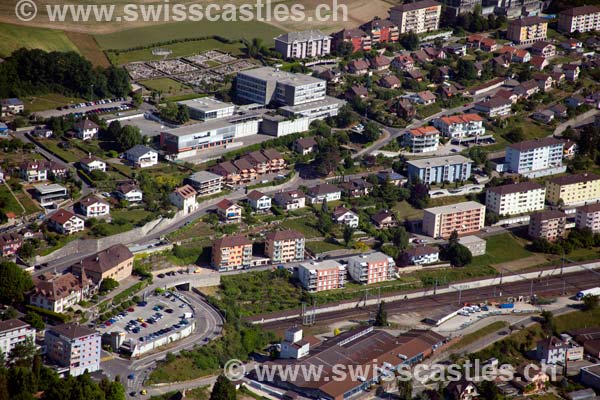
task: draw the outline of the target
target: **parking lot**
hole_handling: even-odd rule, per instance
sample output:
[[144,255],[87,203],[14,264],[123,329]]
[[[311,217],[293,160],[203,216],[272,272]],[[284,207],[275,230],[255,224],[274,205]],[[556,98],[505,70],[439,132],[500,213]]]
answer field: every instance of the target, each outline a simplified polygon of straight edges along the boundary
[[193,311],[184,296],[179,293],[173,292],[166,292],[162,294],[152,294],[147,296],[146,300],[132,307],[116,316],[98,327],[98,330],[102,333],[115,332],[125,332],[128,339],[132,339],[136,342],[148,342],[159,338],[177,330],[185,327],[190,324],[190,320],[194,318]]

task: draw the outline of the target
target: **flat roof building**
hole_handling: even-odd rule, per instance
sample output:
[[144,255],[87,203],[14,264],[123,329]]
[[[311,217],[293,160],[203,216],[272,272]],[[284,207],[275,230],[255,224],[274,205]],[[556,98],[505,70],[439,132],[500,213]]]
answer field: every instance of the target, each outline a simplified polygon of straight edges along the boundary
[[202,97],[195,99],[187,100],[178,102],[179,105],[188,106],[190,118],[205,121],[233,116],[235,110],[235,106],[233,103],[223,102],[212,97]]
[[459,235],[477,232],[484,227],[485,215],[485,206],[479,203],[472,201],[469,201],[445,206],[429,208],[424,210],[423,223],[423,233],[434,238],[449,238],[455,230]]
[[408,176],[409,180],[413,180],[418,179],[425,184],[461,181],[466,181],[471,175],[472,160],[461,155],[454,155],[452,156],[426,158],[407,161],[408,167]]
[[79,376],[86,372],[92,373],[100,369],[101,338],[99,333],[93,330],[75,323],[70,323],[57,326],[48,326],[45,333],[45,339],[47,351],[46,356],[52,361],[63,367],[69,368],[70,375],[75,376]]
[[526,182],[513,183],[489,188],[486,193],[486,208],[498,215],[513,215],[526,213],[543,210],[545,201],[546,191],[546,187],[532,181]]
[[320,262],[312,261],[307,263],[303,263],[298,266],[298,276],[301,284],[308,292],[316,292],[344,288],[346,280],[346,266],[334,260],[325,260]]

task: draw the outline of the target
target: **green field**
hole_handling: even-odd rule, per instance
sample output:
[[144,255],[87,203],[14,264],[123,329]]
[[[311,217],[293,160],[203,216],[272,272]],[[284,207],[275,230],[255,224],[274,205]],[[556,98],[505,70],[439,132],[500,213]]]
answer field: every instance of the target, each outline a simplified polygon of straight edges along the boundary
[[110,49],[122,50],[153,45],[157,43],[164,43],[173,40],[195,38],[204,38],[214,36],[221,36],[230,39],[235,39],[259,37],[264,40],[265,45],[272,45],[274,37],[284,32],[273,26],[258,21],[244,22],[215,22],[203,21],[202,23],[190,22],[182,22],[174,24],[167,24],[156,26],[141,27],[109,34],[95,36],[100,47],[105,50]]
[[52,109],[63,106],[73,104],[80,103],[84,101],[83,99],[67,97],[59,94],[53,93],[43,95],[35,96],[31,96],[22,98],[25,105],[26,110],[31,112],[35,112],[47,110]]
[[31,49],[40,49],[48,51],[73,51],[78,52],[78,48],[72,43],[63,31],[31,27],[20,26],[4,23],[0,23],[0,57],[7,57],[14,51],[23,47]]
[[525,258],[532,255],[532,253],[525,249],[521,243],[511,234],[507,233],[507,234],[496,235],[486,238],[486,254],[478,257],[474,257],[470,266],[486,266],[503,263],[519,259]]
[[139,82],[149,90],[159,91],[164,94],[171,95],[176,95],[184,93],[190,91],[191,89],[190,87],[185,85],[170,78],[158,78],[160,79],[149,80]]
[[312,241],[310,242],[306,242],[305,246],[307,250],[311,251],[314,254],[318,254],[331,251],[345,249],[344,246],[333,243],[322,241]]
[[509,324],[504,321],[496,321],[478,330],[464,336],[456,343],[450,349],[460,349],[465,347],[500,329],[505,328]]
[[321,232],[317,228],[317,222],[316,218],[312,217],[308,217],[304,218],[297,218],[293,219],[289,218],[284,220],[281,224],[282,227],[300,232],[307,238],[314,238],[323,236]]
[[[169,49],[173,53],[167,58],[173,58],[194,55],[198,54],[202,52],[214,49],[224,51],[236,55],[241,54],[242,43],[236,43],[232,44],[224,43],[214,39],[201,40],[177,43],[159,47],[162,49]],[[164,58],[163,56],[154,56],[151,49],[115,52],[108,52],[108,56],[112,64],[117,65],[121,65],[133,62],[144,61],[160,60]]]
[[21,207],[16,199],[5,184],[0,184],[0,210],[5,213],[11,212],[17,215],[23,215],[23,208]]

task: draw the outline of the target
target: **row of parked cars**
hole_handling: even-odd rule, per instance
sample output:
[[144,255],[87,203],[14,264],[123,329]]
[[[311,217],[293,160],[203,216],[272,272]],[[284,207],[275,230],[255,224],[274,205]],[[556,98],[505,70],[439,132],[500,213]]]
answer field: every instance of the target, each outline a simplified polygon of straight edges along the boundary
[[103,99],[95,101],[84,102],[80,103],[57,108],[58,110],[75,109],[87,107],[91,107],[96,105],[100,105],[109,104],[117,102],[122,102],[126,101],[126,99],[122,97],[117,97],[119,98],[107,99]]

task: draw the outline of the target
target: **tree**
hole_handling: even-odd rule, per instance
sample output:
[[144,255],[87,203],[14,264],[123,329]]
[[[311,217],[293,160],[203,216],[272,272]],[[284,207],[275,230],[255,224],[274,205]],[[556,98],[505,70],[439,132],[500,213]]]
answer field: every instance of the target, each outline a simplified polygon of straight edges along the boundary
[[481,396],[483,399],[490,400],[497,400],[499,397],[499,393],[497,385],[493,382],[488,380],[483,380],[483,381],[480,386],[480,390]]
[[506,139],[513,143],[519,142],[524,140],[525,139],[525,135],[522,127],[518,126],[520,127],[516,127],[509,131],[506,135]]
[[458,243],[455,243],[448,246],[445,253],[445,258],[450,262],[453,267],[462,267],[468,264],[472,261],[472,254],[468,248]]
[[41,331],[45,329],[45,324],[41,316],[35,312],[33,311],[28,311],[25,317],[25,321],[34,328],[38,331]]
[[29,242],[22,243],[24,244],[19,248],[18,253],[19,257],[20,257],[25,260],[31,259],[35,254],[36,248],[33,243]]
[[588,295],[583,297],[583,305],[585,310],[593,310],[597,308],[598,306],[598,296],[594,295]]
[[403,250],[407,248],[409,240],[409,236],[405,228],[403,227],[397,227],[392,229],[392,241],[395,247],[399,250]]
[[379,305],[375,320],[374,325],[379,327],[388,326],[387,316],[387,312],[385,310],[385,301],[381,301]]
[[473,62],[469,60],[467,60],[460,58],[457,63],[457,75],[459,79],[464,80],[473,80],[477,78],[477,71]]
[[34,342],[29,337],[24,341],[16,344],[11,350],[8,357],[11,363],[18,366],[27,366],[31,365],[33,358],[37,352],[37,349]]
[[143,138],[140,129],[137,127],[129,125],[123,127],[116,139],[116,141],[120,149],[123,151],[127,150],[138,144],[143,144]]
[[209,400],[236,400],[236,391],[235,387],[229,379],[223,375],[220,375],[217,379],[213,387]]
[[24,298],[24,294],[34,286],[30,275],[13,262],[0,262],[0,302],[7,304],[14,302],[21,302]]
[[349,56],[353,53],[354,49],[352,43],[348,41],[343,41],[336,47],[335,54],[340,57],[344,58]]
[[417,49],[419,45],[419,38],[417,34],[413,31],[410,31],[410,32],[404,35],[400,38],[400,42],[405,49],[413,51],[413,50],[417,50]]
[[364,129],[363,134],[366,140],[370,142],[374,142],[375,141],[379,138],[380,134],[380,129],[376,123],[372,121],[370,121],[365,125]]
[[542,322],[541,320],[541,326],[545,333],[549,335],[553,333],[554,327],[553,313],[551,311],[545,310],[541,313]]
[[105,294],[113,290],[119,286],[119,283],[115,280],[111,278],[106,278],[101,281],[100,287],[99,292],[100,290],[100,294]]
[[347,225],[344,226],[343,234],[343,238],[346,246],[348,246],[349,245],[351,241],[355,230],[351,226]]
[[412,379],[400,379],[402,380],[398,380],[398,394],[397,398],[400,400],[410,400],[413,398],[412,395],[413,388],[412,383]]

